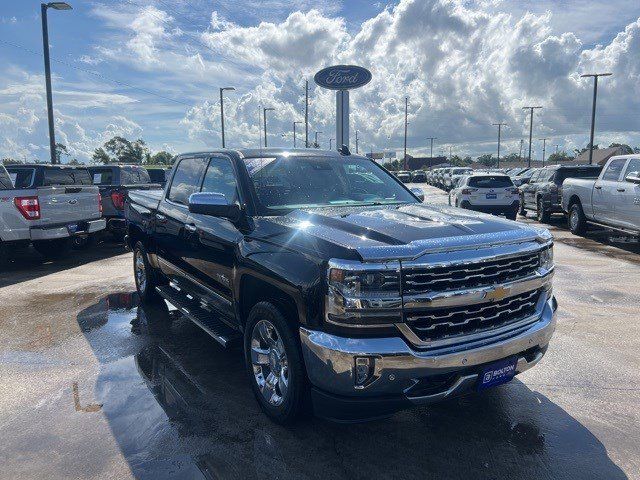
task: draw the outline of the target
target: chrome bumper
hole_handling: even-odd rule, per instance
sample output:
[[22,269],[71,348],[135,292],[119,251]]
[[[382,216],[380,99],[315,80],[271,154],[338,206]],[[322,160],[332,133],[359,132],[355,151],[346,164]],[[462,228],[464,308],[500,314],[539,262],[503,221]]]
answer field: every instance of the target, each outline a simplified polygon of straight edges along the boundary
[[106,229],[106,221],[103,219],[98,219],[85,222],[77,222],[79,223],[87,223],[87,228],[72,234],[69,231],[66,225],[62,226],[38,228],[36,227],[30,229],[30,238],[32,241],[51,240],[70,237],[79,235],[95,233],[95,232]]
[[[539,320],[526,330],[512,337],[466,350],[443,353],[415,350],[402,337],[372,338],[345,338],[318,331],[300,328],[303,354],[309,379],[313,386],[329,394],[345,397],[368,399],[379,397],[398,396],[414,405],[426,404],[462,394],[475,387],[479,373],[472,368],[518,354],[518,360],[516,372],[520,373],[534,366],[543,356],[556,325],[556,300],[550,295],[545,299]],[[461,372],[439,391],[432,392],[428,395],[412,395],[410,390],[422,380],[435,375],[456,373]],[[354,379],[355,359],[358,355],[375,358],[373,379],[364,387],[356,387]]]

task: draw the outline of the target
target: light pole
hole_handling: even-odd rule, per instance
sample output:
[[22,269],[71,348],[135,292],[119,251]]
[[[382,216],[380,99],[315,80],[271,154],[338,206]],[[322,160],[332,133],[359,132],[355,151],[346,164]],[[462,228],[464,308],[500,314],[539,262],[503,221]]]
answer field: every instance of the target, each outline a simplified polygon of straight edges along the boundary
[[308,117],[309,91],[309,87],[308,80],[305,80],[305,148],[309,148],[308,133]]
[[497,122],[499,123],[495,123],[491,124],[498,127],[498,135],[497,156],[497,168],[499,168],[500,156],[501,136],[501,130],[502,126],[506,126],[508,124],[501,122]]
[[296,141],[296,125],[299,124],[304,123],[301,121],[294,121],[293,124],[293,138],[294,148],[298,147],[297,146]]
[[223,91],[232,91],[236,89],[233,87],[221,87],[220,89],[219,87],[220,101],[221,124],[221,132],[222,148],[225,148],[225,139],[224,120],[224,116],[223,95]]
[[592,164],[593,157],[594,141],[595,120],[596,108],[597,93],[598,83],[598,78],[602,76],[611,76],[611,73],[603,73],[599,74],[584,74],[580,76],[583,78],[590,77],[594,77],[594,84],[593,99],[592,110],[591,127],[590,134],[589,157],[589,164]]
[[332,150],[332,144],[333,138],[330,138],[329,141],[329,150]]
[[542,167],[546,166],[545,165],[546,147],[546,142],[547,138],[542,138],[538,140],[544,141],[543,142],[543,146],[542,163]]
[[356,132],[355,139],[356,153],[357,154],[359,153],[358,146],[359,143],[358,134],[359,133],[357,129]]
[[437,137],[427,137],[428,140],[430,140],[430,155],[432,159],[433,157],[433,144],[435,139],[437,139]]
[[322,134],[324,132],[320,131],[315,131],[315,141],[314,146],[315,148],[319,148],[318,138],[318,134]]
[[266,112],[275,110],[275,108],[271,107],[264,107],[263,110],[263,116],[264,136],[264,143],[265,149],[268,145],[267,144],[267,119]]
[[530,122],[529,143],[528,162],[528,166],[530,169],[531,165],[531,161],[532,143],[532,134],[533,118],[534,110],[537,109],[542,109],[542,106],[521,107],[524,109],[529,109],[530,111]]
[[57,163],[56,146],[54,126],[53,106],[52,97],[51,79],[48,32],[47,9],[51,8],[55,10],[71,10],[72,8],[67,2],[53,2],[49,3],[41,3],[41,10],[42,30],[43,38],[43,46],[45,73],[46,95],[49,134],[50,154],[51,164]]
[[405,111],[404,132],[404,155],[403,159],[404,163],[404,169],[406,170],[408,169],[407,160],[407,136],[408,114],[408,97],[405,97]]

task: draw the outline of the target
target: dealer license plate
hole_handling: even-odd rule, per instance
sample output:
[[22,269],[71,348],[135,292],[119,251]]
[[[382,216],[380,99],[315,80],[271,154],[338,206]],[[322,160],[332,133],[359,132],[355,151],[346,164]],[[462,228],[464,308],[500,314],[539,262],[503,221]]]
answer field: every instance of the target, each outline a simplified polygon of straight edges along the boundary
[[510,357],[510,358],[495,362],[485,367],[481,372],[477,390],[482,390],[506,383],[512,379],[515,376],[517,363],[517,357]]

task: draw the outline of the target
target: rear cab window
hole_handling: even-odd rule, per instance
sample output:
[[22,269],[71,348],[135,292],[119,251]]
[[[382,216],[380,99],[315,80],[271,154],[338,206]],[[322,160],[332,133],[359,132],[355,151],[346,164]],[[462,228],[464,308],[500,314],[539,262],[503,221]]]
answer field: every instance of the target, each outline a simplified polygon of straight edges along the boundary
[[120,172],[121,178],[120,183],[123,185],[130,185],[147,184],[152,183],[148,172],[145,168],[141,167],[123,167]]
[[13,189],[13,183],[9,175],[4,167],[5,166],[0,165],[0,189]]
[[592,167],[587,167],[585,168],[567,168],[559,169],[554,179],[556,184],[561,185],[565,179],[570,178],[581,178],[594,179],[598,177],[602,168]]
[[86,168],[45,168],[43,182],[43,186],[57,186],[80,185],[93,185],[89,172]]
[[92,177],[93,185],[112,185],[114,182],[114,174],[113,169],[109,168],[89,168]]
[[481,188],[479,189],[488,188],[494,189],[497,188],[508,188],[514,186],[511,178],[505,175],[492,175],[490,176],[486,176],[470,177],[467,182],[467,186],[474,188]]
[[636,176],[640,176],[640,159],[631,159],[629,162],[624,175],[625,178],[631,174],[633,174]]
[[35,168],[12,167],[7,168],[11,180],[13,184],[15,189],[25,189],[33,187],[35,176]]

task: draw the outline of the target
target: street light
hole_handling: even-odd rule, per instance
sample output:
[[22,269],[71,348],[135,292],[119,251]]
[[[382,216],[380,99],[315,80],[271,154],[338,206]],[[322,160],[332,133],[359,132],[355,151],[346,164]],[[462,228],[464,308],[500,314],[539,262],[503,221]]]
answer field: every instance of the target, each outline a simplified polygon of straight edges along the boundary
[[497,168],[499,168],[500,156],[501,136],[501,131],[502,127],[507,125],[506,123],[502,122],[497,122],[499,123],[495,123],[491,124],[498,127],[498,134],[497,155]]
[[266,107],[264,108],[263,109],[263,114],[264,134],[264,143],[265,149],[268,145],[267,144],[267,121],[266,112],[269,111],[273,111],[276,109],[271,107]]
[[224,120],[224,116],[223,95],[223,91],[231,91],[235,90],[235,87],[221,87],[220,89],[219,87],[220,101],[221,124],[221,130],[222,148],[225,148],[225,141]]
[[320,131],[315,131],[315,148],[319,148],[318,138],[318,134],[322,134],[324,132]]
[[304,123],[303,121],[294,121],[293,124],[293,138],[294,148],[296,148],[297,147],[296,142],[296,125]]
[[529,106],[525,107],[521,107],[524,109],[529,109],[530,111],[530,124],[529,141],[528,164],[529,169],[531,167],[531,163],[532,141],[532,134],[533,122],[534,110],[537,109],[541,109],[544,107],[540,106]]
[[51,163],[54,164],[57,162],[53,112],[50,63],[47,14],[47,9],[50,8],[57,10],[71,10],[72,8],[67,2],[52,2],[47,4],[41,4],[41,16],[42,24],[43,46],[45,73],[46,95],[49,132],[50,153]]
[[593,95],[592,114],[590,136],[589,161],[589,164],[592,164],[594,144],[595,115],[596,111],[597,88],[598,86],[598,77],[603,76],[611,76],[613,73],[603,73],[599,74],[585,74],[581,75],[582,78],[593,77],[594,79],[594,90]]

